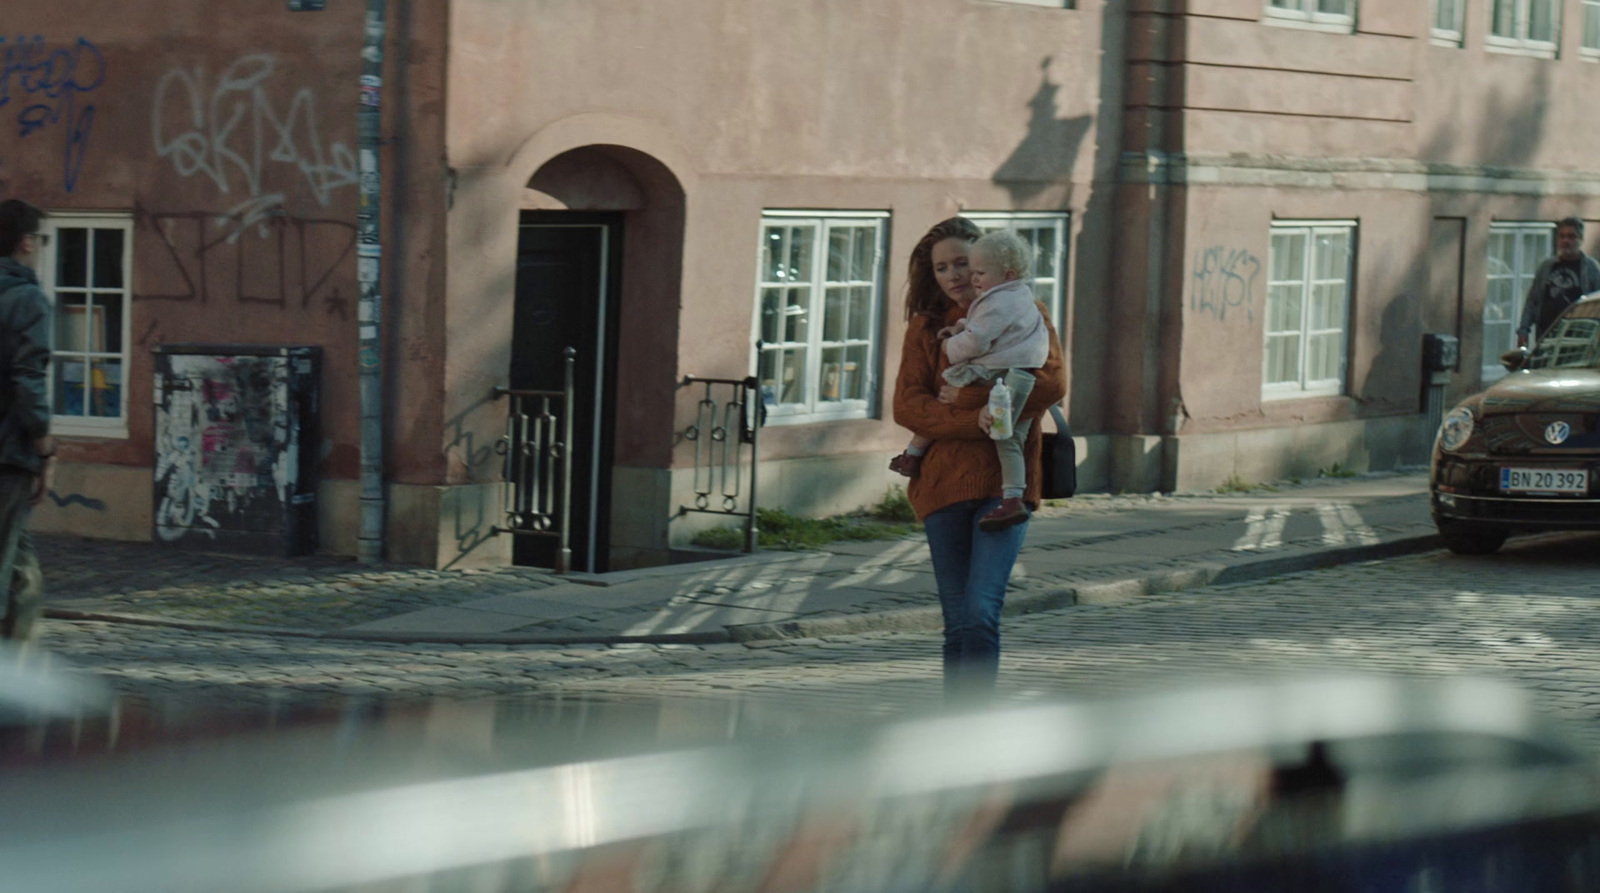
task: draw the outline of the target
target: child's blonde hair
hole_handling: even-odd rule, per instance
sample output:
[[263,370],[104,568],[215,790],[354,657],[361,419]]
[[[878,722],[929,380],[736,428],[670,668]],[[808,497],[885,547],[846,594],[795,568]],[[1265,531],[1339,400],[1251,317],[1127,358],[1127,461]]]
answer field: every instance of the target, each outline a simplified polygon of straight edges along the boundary
[[970,251],[999,266],[1006,272],[1015,272],[1019,279],[1030,279],[1033,260],[1032,251],[1028,243],[1010,231],[1001,230],[988,233],[979,238]]

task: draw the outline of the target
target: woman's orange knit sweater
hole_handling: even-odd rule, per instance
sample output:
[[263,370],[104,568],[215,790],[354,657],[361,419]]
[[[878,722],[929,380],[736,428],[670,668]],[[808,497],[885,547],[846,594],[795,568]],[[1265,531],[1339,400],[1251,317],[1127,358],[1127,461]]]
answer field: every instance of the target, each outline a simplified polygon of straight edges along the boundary
[[[949,505],[971,499],[998,498],[1001,494],[1001,472],[994,442],[978,426],[978,416],[988,400],[988,389],[978,386],[962,388],[955,404],[940,403],[937,398],[944,381],[941,373],[949,365],[936,332],[966,316],[966,308],[953,307],[941,323],[919,315],[909,322],[902,350],[893,406],[895,422],[913,432],[936,440],[922,461],[920,475],[909,482],[908,497],[919,519]],[[1060,343],[1043,304],[1039,305],[1050,334],[1050,350],[1045,365],[1036,372],[1036,383],[1018,418],[1037,421],[1050,406],[1060,402],[1067,392]],[[1040,499],[1040,425],[1034,423],[1026,441],[1027,485],[1024,500],[1035,509]]]

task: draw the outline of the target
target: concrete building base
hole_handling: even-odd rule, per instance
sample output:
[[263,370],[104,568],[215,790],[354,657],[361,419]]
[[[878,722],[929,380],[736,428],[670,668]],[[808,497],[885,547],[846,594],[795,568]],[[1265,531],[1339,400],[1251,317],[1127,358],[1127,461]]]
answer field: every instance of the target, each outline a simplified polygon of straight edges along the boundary
[[1178,435],[1161,438],[1162,479],[1160,488],[1164,493],[1213,489],[1235,477],[1246,483],[1315,477],[1322,470],[1335,466],[1353,472],[1378,471],[1427,462],[1430,437],[1425,416],[1410,415],[1209,434]]

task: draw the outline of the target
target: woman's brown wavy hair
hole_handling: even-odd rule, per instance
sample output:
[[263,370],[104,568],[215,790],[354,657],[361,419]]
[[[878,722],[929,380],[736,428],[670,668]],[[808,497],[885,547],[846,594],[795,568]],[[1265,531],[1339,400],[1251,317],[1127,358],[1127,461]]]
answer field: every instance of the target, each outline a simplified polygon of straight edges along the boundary
[[919,315],[941,321],[953,303],[939,285],[932,268],[931,253],[933,246],[947,239],[959,238],[971,243],[983,235],[982,230],[973,222],[958,215],[935,224],[917,244],[911,253],[909,262],[906,295],[906,317],[908,321]]

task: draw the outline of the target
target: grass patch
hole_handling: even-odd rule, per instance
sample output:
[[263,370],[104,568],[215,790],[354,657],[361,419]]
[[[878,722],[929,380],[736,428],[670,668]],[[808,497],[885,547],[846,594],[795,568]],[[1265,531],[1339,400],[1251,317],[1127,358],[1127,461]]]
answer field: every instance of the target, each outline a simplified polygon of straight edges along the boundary
[[[763,550],[788,551],[820,548],[835,542],[895,539],[921,530],[902,487],[892,487],[878,504],[858,513],[824,518],[805,518],[780,509],[757,509],[758,547]],[[734,550],[744,547],[743,527],[721,527],[704,530],[694,536],[692,544],[705,548]]]
[[1237,473],[1233,473],[1221,484],[1215,488],[1215,492],[1220,494],[1239,493],[1244,493],[1249,492],[1253,489],[1252,485],[1243,480]]
[[1330,478],[1348,478],[1357,476],[1360,473],[1342,467],[1340,463],[1336,462],[1330,466],[1319,471],[1319,476]]

